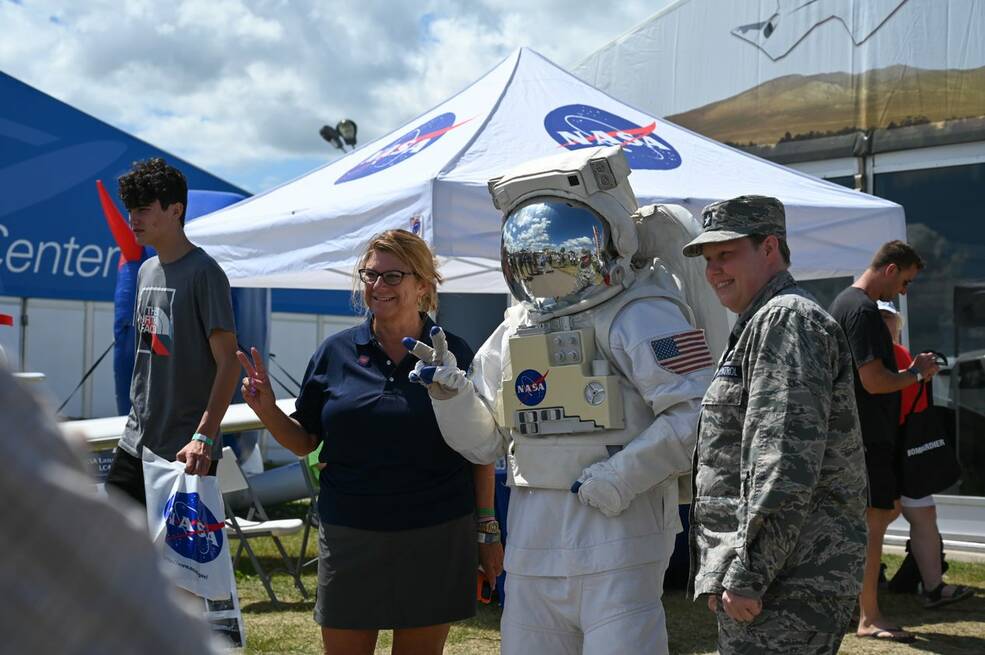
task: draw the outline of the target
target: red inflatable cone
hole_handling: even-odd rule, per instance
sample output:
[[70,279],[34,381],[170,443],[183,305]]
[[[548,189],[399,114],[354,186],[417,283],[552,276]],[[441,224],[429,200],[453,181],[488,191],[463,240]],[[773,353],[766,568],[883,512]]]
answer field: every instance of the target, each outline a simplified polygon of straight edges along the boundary
[[96,182],[102,208],[108,225],[121,252],[120,266],[127,262],[141,260],[143,253],[143,247],[137,243],[135,236],[100,180]]

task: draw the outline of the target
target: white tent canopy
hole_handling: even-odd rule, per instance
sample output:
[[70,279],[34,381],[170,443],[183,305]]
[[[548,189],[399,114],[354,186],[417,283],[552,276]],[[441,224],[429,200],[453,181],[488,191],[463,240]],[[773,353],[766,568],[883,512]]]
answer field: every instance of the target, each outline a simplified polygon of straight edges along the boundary
[[709,202],[746,193],[778,196],[787,207],[788,235],[793,255],[793,274],[802,279],[857,275],[884,241],[906,237],[902,207],[747,155],[621,103],[564,71],[530,49],[520,49],[463,91],[394,132],[300,178],[191,223],[186,230],[191,240],[202,246],[221,264],[234,285],[349,290],[353,266],[368,238],[392,227],[417,231],[432,245],[446,278],[443,292],[507,292],[499,270],[501,216],[488,197],[487,180],[524,161],[559,151],[621,142],[633,169],[630,179],[641,205],[654,202],[679,203],[696,213]]

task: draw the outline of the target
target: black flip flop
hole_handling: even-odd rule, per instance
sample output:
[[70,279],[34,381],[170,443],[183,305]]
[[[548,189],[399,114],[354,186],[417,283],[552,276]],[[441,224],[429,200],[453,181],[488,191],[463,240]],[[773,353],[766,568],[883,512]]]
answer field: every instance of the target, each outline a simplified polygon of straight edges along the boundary
[[903,630],[902,628],[894,627],[888,628],[879,628],[864,634],[855,634],[859,638],[868,638],[877,641],[886,641],[905,644],[914,643],[916,640],[916,636]]
[[949,585],[953,587],[953,593],[947,596],[943,595],[943,591],[948,585],[943,582],[935,589],[922,593],[924,608],[934,608],[939,607],[966,599],[973,595],[974,590],[962,585]]

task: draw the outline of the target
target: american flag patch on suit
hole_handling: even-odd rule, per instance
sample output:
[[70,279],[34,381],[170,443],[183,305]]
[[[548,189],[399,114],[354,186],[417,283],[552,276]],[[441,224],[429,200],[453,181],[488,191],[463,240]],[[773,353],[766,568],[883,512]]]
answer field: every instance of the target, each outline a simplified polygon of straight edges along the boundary
[[651,348],[659,365],[675,374],[685,374],[713,365],[713,360],[703,330],[692,330],[650,341]]

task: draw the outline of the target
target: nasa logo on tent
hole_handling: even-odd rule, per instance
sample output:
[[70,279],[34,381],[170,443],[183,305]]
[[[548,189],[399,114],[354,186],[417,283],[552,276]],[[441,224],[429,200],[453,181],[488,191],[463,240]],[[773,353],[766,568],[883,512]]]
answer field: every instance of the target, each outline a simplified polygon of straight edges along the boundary
[[556,108],[545,116],[544,127],[551,137],[568,150],[574,150],[598,146],[621,145],[631,169],[646,169],[667,170],[676,168],[681,165],[681,157],[674,147],[655,134],[656,120],[642,127],[628,120],[592,106],[573,104]]
[[437,142],[445,133],[462,125],[469,120],[455,124],[455,113],[447,112],[435,117],[399,137],[358,164],[336,180],[335,185],[371,175],[397,164],[409,158]]
[[215,516],[201,500],[198,493],[176,492],[167,502],[164,511],[166,530],[166,542],[169,547],[181,556],[204,564],[213,560],[219,555],[222,549],[224,523],[218,522]]
[[528,369],[523,371],[516,377],[515,384],[515,389],[517,397],[523,405],[532,406],[537,405],[543,401],[546,395],[547,389],[546,378],[548,373],[540,374],[537,370]]

